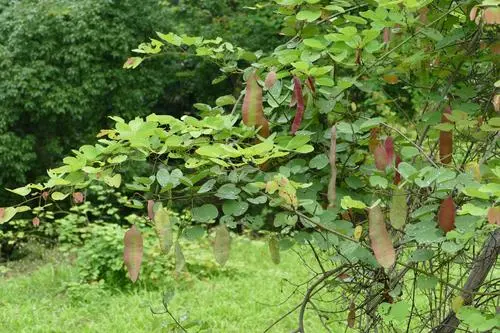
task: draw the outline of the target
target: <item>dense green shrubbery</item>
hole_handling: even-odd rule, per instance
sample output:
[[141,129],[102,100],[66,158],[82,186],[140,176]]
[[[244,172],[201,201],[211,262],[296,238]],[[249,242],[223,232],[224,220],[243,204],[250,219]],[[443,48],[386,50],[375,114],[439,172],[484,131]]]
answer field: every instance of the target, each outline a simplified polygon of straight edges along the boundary
[[[134,72],[123,71],[121,67],[130,49],[157,31],[171,30],[227,37],[255,48],[271,48],[276,41],[274,20],[267,19],[269,12],[253,11],[247,16],[241,6],[255,3],[250,0],[212,2],[184,1],[179,5],[150,0],[143,1],[139,6],[136,1],[57,0],[41,1],[29,0],[0,3],[0,165],[0,184],[7,187],[17,183],[34,180],[71,148],[83,142],[91,141],[98,129],[107,124],[109,115],[120,115],[127,119],[146,114],[154,109],[158,113],[171,113],[179,115],[190,110],[194,101],[214,100],[217,94],[210,81],[217,75],[218,68],[211,63],[194,61],[182,54],[170,55]],[[249,34],[250,23],[253,19],[262,22],[256,34]]]

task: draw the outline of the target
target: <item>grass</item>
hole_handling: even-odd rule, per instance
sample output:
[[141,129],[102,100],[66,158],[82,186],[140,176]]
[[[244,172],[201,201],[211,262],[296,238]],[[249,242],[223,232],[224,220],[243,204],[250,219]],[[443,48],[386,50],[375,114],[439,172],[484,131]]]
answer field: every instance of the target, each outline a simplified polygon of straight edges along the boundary
[[[62,260],[56,251],[38,252],[38,258],[28,257],[18,262],[6,265],[10,270],[0,282],[0,332],[44,332],[170,332],[166,326],[173,321],[167,314],[153,316],[150,307],[161,311],[163,288],[153,289],[138,285],[130,291],[112,290],[102,285],[78,285],[78,271],[66,260]],[[309,273],[293,251],[282,252],[281,265],[271,263],[265,242],[240,240],[233,243],[230,261],[221,273],[207,278],[192,276],[187,280],[176,281],[174,285],[167,287],[176,289],[176,294],[169,306],[171,313],[178,318],[188,316],[190,320],[201,320],[209,329],[202,332],[263,332],[271,323],[300,302],[301,295],[297,294],[285,301],[293,289],[284,279],[296,282],[302,282],[308,279]],[[298,313],[294,313],[274,327],[270,332],[289,332],[296,328]],[[318,319],[311,314],[305,321],[309,332],[325,332]],[[197,332],[196,327],[188,332]],[[200,251],[209,251],[201,247]]]

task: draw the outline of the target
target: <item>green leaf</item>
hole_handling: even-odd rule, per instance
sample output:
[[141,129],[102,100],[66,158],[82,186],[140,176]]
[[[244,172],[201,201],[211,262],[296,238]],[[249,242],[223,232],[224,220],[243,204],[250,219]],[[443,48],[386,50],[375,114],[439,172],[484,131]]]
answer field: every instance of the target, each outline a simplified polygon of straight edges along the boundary
[[122,179],[120,174],[117,174],[113,176],[107,176],[104,178],[104,182],[109,186],[117,188],[119,188],[121,184]]
[[241,191],[241,189],[237,187],[233,184],[232,183],[230,184],[226,184],[220,187],[217,191],[216,196],[222,199],[224,199],[233,200],[238,199],[238,195]]
[[51,196],[52,199],[56,201],[60,201],[65,199],[65,198],[69,196],[69,193],[65,194],[64,194],[60,192],[53,192]]
[[6,223],[7,222],[11,220],[16,214],[17,213],[17,209],[13,207],[9,207],[5,208],[0,208],[0,224]]
[[327,46],[325,43],[318,39],[314,38],[308,38],[303,40],[304,45],[314,49],[321,50],[325,49]]
[[426,261],[430,259],[434,256],[434,251],[429,249],[416,249],[412,254],[410,258],[410,261],[415,262],[421,262]]
[[317,155],[312,159],[310,160],[309,165],[310,168],[318,169],[318,170],[322,169],[328,165],[329,165],[329,160],[327,156],[328,155],[322,154],[318,155]]
[[374,176],[370,176],[369,181],[370,181],[370,185],[374,187],[379,187],[383,189],[387,188],[388,184],[388,180],[386,178],[376,175],[372,175]]
[[363,209],[364,209],[368,206],[362,202],[357,200],[352,199],[350,196],[344,196],[341,200],[341,207],[346,210],[350,208]]
[[128,158],[128,156],[126,155],[118,155],[114,157],[108,159],[107,162],[111,164],[118,164],[123,162],[127,160]]
[[222,96],[216,99],[216,105],[219,106],[234,105],[236,102],[236,100],[234,96],[230,95],[224,95],[226,96]]
[[242,215],[247,211],[249,207],[248,203],[244,201],[232,200],[225,200],[223,204],[223,211],[225,215],[241,216]]
[[156,179],[162,188],[165,187],[169,188],[169,189],[177,187],[181,182],[181,178],[183,177],[183,174],[181,170],[177,169],[173,170],[170,174],[167,169],[162,168],[158,171],[156,175]]
[[216,206],[212,204],[205,204],[201,206],[193,208],[192,211],[193,220],[204,223],[217,219],[219,213]]
[[419,150],[416,148],[412,146],[406,146],[401,149],[401,154],[403,158],[407,160],[412,158],[420,154]]
[[216,183],[216,181],[215,179],[211,179],[209,180],[203,184],[197,192],[198,193],[206,193],[212,190],[212,189]]
[[398,170],[401,175],[406,179],[409,179],[415,175],[418,171],[413,166],[408,163],[404,162],[401,162],[398,167]]
[[304,20],[308,22],[312,22],[316,20],[321,17],[321,10],[301,10],[296,16],[297,19],[300,20]]
[[224,266],[229,258],[231,243],[231,239],[229,231],[225,225],[220,225],[216,228],[216,232],[214,244],[214,253],[216,261],[219,265]]
[[420,289],[426,290],[429,289],[433,289],[437,286],[438,282],[438,280],[435,276],[418,275],[417,280],[417,288]]
[[25,196],[29,194],[31,191],[31,189],[29,185],[23,187],[21,187],[14,189],[7,189],[8,191],[16,194],[21,196]]
[[191,227],[187,227],[187,228],[183,230],[183,236],[187,239],[191,241],[197,240],[201,238],[205,235],[205,228],[204,228],[201,226],[193,226]]
[[493,314],[484,314],[477,309],[471,306],[461,306],[456,315],[458,319],[475,331],[479,331],[482,332],[490,330],[500,325],[500,316]]

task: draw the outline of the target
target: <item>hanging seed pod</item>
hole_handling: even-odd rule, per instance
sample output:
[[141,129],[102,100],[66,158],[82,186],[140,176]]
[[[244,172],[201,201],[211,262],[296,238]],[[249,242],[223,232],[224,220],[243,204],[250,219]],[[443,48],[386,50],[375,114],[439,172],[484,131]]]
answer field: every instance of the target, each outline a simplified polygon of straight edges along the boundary
[[378,170],[384,171],[388,165],[388,159],[387,152],[384,146],[385,145],[380,144],[375,148],[374,155],[375,161],[375,165]]
[[167,254],[172,246],[173,244],[173,235],[172,226],[168,210],[166,208],[162,208],[158,210],[154,217],[154,227],[155,231],[160,243],[160,248],[163,253]]
[[132,282],[136,282],[138,278],[142,261],[143,251],[143,239],[140,231],[135,227],[137,226],[133,225],[125,234],[124,239],[124,262],[128,272],[129,277]]
[[390,268],[395,262],[396,254],[389,233],[387,231],[383,213],[379,205],[369,209],[369,235],[372,249],[378,263],[385,268]]
[[487,216],[488,220],[489,223],[492,224],[500,225],[500,206],[496,207],[490,207],[488,210]]
[[273,87],[277,80],[277,75],[275,71],[273,70],[268,73],[265,79],[265,86],[267,89],[271,89]]
[[180,245],[178,241],[176,241],[175,246],[175,272],[178,273],[182,272],[184,270],[185,266],[185,258]]
[[269,123],[264,114],[263,109],[263,104],[262,89],[259,85],[257,79],[257,75],[254,71],[250,76],[247,81],[246,86],[246,91],[245,96],[243,101],[242,112],[242,118],[245,125],[250,127],[254,126],[260,128],[259,134],[263,137],[268,137],[270,133],[269,130]]
[[226,226],[222,224],[216,228],[216,232],[214,246],[214,253],[216,261],[223,267],[229,258],[231,242],[231,239],[229,231]]
[[390,221],[393,228],[400,230],[403,230],[406,220],[408,209],[406,198],[406,194],[404,190],[398,187],[396,187],[393,192],[391,205],[390,212]]
[[296,113],[292,124],[291,133],[294,134],[298,131],[302,122],[303,118],[304,111],[305,109],[301,82],[299,78],[295,76],[293,78],[294,90],[294,94],[297,107]]
[[394,185],[398,186],[401,180],[401,176],[398,170],[398,167],[399,165],[402,161],[398,154],[397,156],[396,154],[395,165],[395,172],[394,181]]
[[454,229],[455,228],[455,224],[456,206],[451,196],[442,201],[439,209],[438,216],[438,222],[441,229],[446,233]]
[[73,196],[73,201],[75,204],[79,204],[84,202],[84,196],[82,192],[75,192],[71,195]]

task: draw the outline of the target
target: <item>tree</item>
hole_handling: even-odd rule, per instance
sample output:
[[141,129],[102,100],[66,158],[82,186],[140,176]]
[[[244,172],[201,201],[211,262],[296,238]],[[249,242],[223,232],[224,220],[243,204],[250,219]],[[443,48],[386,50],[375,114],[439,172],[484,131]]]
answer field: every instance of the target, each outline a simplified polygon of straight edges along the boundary
[[[475,6],[455,1],[420,3],[410,1],[362,4],[295,0],[277,0],[277,12],[284,17],[282,33],[291,39],[268,54],[251,53],[222,40],[159,33],[153,41],[139,45],[138,55],[127,60],[125,68],[136,68],[144,61],[180,48],[219,63],[224,68],[243,75],[246,90],[237,98],[226,94],[217,99],[216,105],[196,104],[200,117],[185,116],[180,119],[154,114],[128,122],[115,116],[115,128],[102,131],[99,145],[85,146],[51,172],[49,183],[28,185],[14,190],[20,195],[49,195],[56,202],[95,181],[121,187],[120,166],[147,160],[154,169],[124,185],[128,189],[145,194],[142,208],[156,227],[161,221],[155,214],[168,215],[169,209],[190,208],[193,222],[179,224],[179,236],[194,225],[206,228],[216,225],[215,253],[219,263],[224,264],[231,246],[228,231],[238,225],[272,235],[269,249],[277,263],[276,238],[310,246],[316,258],[315,274],[304,290],[304,300],[293,309],[298,310],[297,332],[305,332],[304,318],[310,305],[327,327],[339,327],[332,313],[342,313],[348,327],[364,331],[380,330],[387,331],[454,331],[458,325],[475,330],[488,330],[497,325],[494,300],[498,297],[495,278],[489,275],[499,253],[498,207],[500,176],[497,142],[498,132],[496,66],[498,8],[487,2]],[[127,265],[134,280],[140,268],[142,238],[134,226],[126,241]],[[21,205],[5,209],[3,223],[20,211],[32,209]],[[185,260],[178,242],[174,253],[182,264]],[[45,207],[40,205],[34,211],[43,218]],[[160,239],[170,230],[161,228]]]

